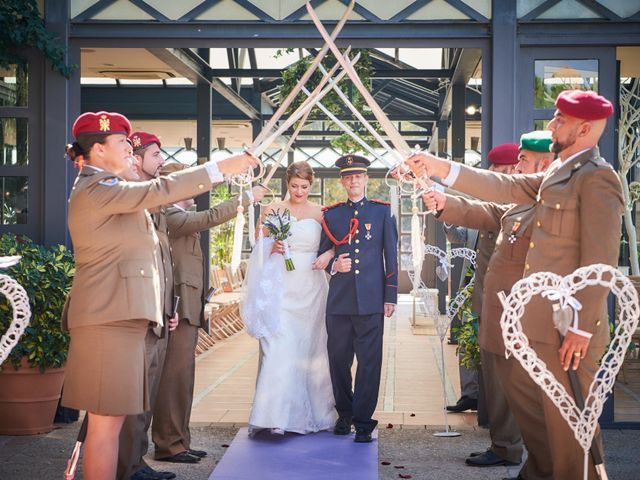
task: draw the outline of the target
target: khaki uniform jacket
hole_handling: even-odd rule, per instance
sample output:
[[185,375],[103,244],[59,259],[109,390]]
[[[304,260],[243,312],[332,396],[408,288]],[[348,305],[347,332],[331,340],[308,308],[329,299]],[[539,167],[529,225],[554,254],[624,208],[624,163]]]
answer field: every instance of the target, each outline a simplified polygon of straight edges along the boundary
[[460,197],[447,195],[447,202],[438,219],[444,219],[475,228],[499,231],[494,249],[491,255],[484,280],[484,292],[479,327],[478,341],[482,349],[504,357],[505,351],[500,321],[503,310],[497,294],[502,290],[508,295],[514,283],[522,278],[535,216],[534,205],[508,205],[470,200]]
[[[534,204],[534,220],[530,243],[525,260],[524,275],[529,275],[535,272],[550,271],[560,275],[566,275],[583,266],[599,263],[613,266],[617,264],[623,205],[622,189],[618,177],[609,164],[601,158],[597,148],[591,148],[565,163],[556,160],[545,173],[525,175],[504,175],[461,166],[460,174],[452,187],[484,200],[505,203]],[[600,346],[608,344],[609,336],[606,307],[607,290],[600,287],[588,287],[574,295],[583,306],[579,314],[579,329],[594,334],[590,346]],[[522,320],[523,327],[531,340],[549,344],[557,343],[558,335],[552,320],[551,302],[535,296],[527,305]]]
[[132,319],[144,319],[162,324],[159,279],[155,253],[157,238],[152,221],[146,209],[173,202],[196,195],[213,187],[210,178],[204,166],[193,167],[161,178],[143,182],[128,182],[120,179],[112,173],[99,170],[87,165],[79,173],[70,196],[68,221],[76,262],[76,272],[70,294],[71,301],[68,306],[68,327],[73,328],[91,325],[96,325]]
[[[180,319],[186,319],[192,326],[203,326],[203,298],[205,281],[204,276],[203,255],[200,244],[200,232],[224,223],[235,217],[239,202],[237,198],[226,201],[207,210],[199,212],[187,211],[174,206],[166,207],[165,212],[174,262],[174,274],[175,294],[181,297],[178,310]],[[243,203],[245,207],[250,203],[247,196],[243,194]]]
[[485,279],[490,259],[494,249],[497,237],[497,227],[491,230],[485,229],[479,229],[478,238],[476,248],[476,264],[474,286],[471,302],[471,307],[473,312],[481,315],[483,300],[483,293],[485,289]]

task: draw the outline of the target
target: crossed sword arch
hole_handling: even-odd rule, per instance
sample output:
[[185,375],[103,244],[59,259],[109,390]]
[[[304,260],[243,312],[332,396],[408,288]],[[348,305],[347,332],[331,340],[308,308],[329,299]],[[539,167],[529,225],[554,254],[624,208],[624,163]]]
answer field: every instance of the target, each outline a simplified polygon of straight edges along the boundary
[[[342,53],[336,44],[335,40],[345,24],[355,5],[355,0],[351,0],[331,34],[323,26],[310,2],[305,3],[310,17],[325,42],[298,82],[291,90],[251,145],[246,151],[256,157],[260,156],[286,131],[298,121],[297,126],[268,173],[262,164],[256,176],[251,171],[232,178],[232,182],[241,188],[249,188],[252,182],[259,181],[266,187],[287,154],[293,143],[305,124],[313,108],[317,106],[327,117],[365,149],[368,153],[379,160],[391,170],[397,169],[403,172],[410,171],[403,162],[416,152],[409,145],[362,82],[354,67],[360,57],[359,53],[350,58],[351,46]],[[333,90],[353,115],[366,129],[386,152],[389,156],[378,153],[347,125],[330,112],[321,102],[322,98]],[[358,110],[337,84],[347,76],[363,98],[391,143],[387,142]],[[431,182],[426,176],[420,178],[409,175],[403,175],[399,177],[400,185],[410,186],[414,199],[431,188]],[[244,225],[243,208],[239,206],[234,239],[234,246],[231,265],[235,269],[239,266]],[[301,91],[307,97],[289,117],[276,128],[276,125]],[[316,71],[322,72],[322,79],[313,90],[309,91],[305,85]],[[249,239],[253,247],[255,236],[254,231],[255,225],[253,208],[249,208]],[[338,62],[327,71],[321,63],[330,50]]]

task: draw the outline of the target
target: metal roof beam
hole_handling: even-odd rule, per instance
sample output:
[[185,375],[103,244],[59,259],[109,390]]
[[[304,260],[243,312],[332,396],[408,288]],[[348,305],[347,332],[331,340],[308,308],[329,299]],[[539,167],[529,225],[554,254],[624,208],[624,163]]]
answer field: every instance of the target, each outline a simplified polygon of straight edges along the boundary
[[[380,79],[429,79],[450,78],[453,71],[449,69],[410,69],[406,70],[400,69],[372,69],[371,74],[371,78]],[[276,79],[282,77],[282,69],[260,69],[256,68],[246,69],[230,68],[228,69],[212,69],[211,74],[215,77],[248,78]]]
[[454,71],[446,91],[439,115],[439,120],[444,120],[448,119],[452,106],[452,86],[455,84],[461,84],[466,85],[480,62],[482,53],[481,49],[470,48],[466,48],[461,51],[458,61],[455,66]]
[[151,48],[147,50],[164,62],[181,75],[190,80],[195,84],[206,83],[210,86],[250,119],[260,119],[260,113],[254,107],[231,88],[217,78],[213,78],[209,64],[191,50],[183,48],[179,49],[171,48]]

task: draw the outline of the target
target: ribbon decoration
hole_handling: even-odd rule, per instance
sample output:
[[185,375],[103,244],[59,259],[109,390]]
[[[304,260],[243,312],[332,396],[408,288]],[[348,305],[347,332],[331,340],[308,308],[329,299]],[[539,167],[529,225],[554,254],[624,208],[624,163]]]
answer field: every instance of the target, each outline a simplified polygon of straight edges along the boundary
[[[572,328],[577,330],[579,327],[579,322],[578,313],[582,308],[582,304],[573,296],[568,288],[562,287],[558,287],[560,288],[547,290],[541,293],[541,296],[553,302],[556,301],[560,303],[560,308],[563,309],[571,308],[573,312],[573,319]],[[564,335],[567,332],[560,332]]]
[[420,218],[418,214],[419,210],[416,203],[416,199],[414,197],[413,201],[411,223],[411,235],[412,257],[412,264],[414,271],[413,287],[412,285],[413,292],[417,292],[420,285],[422,269],[424,258],[424,245]]
[[232,271],[236,272],[241,262],[242,244],[245,221],[243,211],[244,213],[244,208],[240,202],[237,209],[236,221],[234,227],[233,244],[231,266]]

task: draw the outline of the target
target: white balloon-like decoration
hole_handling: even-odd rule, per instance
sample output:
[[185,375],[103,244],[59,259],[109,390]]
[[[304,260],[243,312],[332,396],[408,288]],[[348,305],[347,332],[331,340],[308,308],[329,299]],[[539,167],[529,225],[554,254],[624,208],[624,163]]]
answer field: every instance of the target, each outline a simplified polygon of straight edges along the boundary
[[[554,403],[573,432],[576,439],[585,453],[584,466],[584,479],[587,479],[588,454],[605,401],[612,389],[617,375],[622,365],[632,334],[637,329],[640,312],[637,292],[630,280],[616,269],[606,264],[595,264],[580,268],[565,277],[549,272],[538,272],[518,281],[503,302],[504,308],[500,321],[507,354],[512,354],[535,382]],[[536,295],[549,296],[548,292],[552,292],[552,297],[560,297],[564,300],[575,299],[575,293],[589,286],[600,286],[609,289],[616,295],[619,312],[613,338],[608,349],[605,353],[584,401],[584,408],[580,410],[572,396],[547,368],[545,364],[531,347],[522,327],[521,320],[527,304]],[[576,303],[563,301],[568,304]]]
[[[475,273],[469,283],[463,288],[458,291],[456,295],[449,303],[446,316],[435,316],[435,322],[436,331],[441,340],[446,336],[451,321],[470,295],[475,281]],[[441,278],[444,282],[451,268],[451,262],[456,258],[462,258],[468,260],[475,269],[476,265],[476,252],[472,249],[464,247],[451,249],[450,261],[445,251],[434,245],[426,244],[424,248],[425,255],[434,255],[438,260],[440,271],[446,272],[445,278]],[[413,284],[413,278],[411,274],[410,276]]]
[[[4,295],[9,301],[11,305],[13,314],[13,318],[9,328],[3,335],[0,340],[0,364],[4,362],[13,348],[14,348],[29,322],[31,315],[28,296],[25,290],[20,284],[10,277],[4,274],[0,274],[0,294]],[[18,256],[11,256],[9,257],[0,257],[0,268],[7,268],[18,263],[22,257]]]
[[[464,247],[462,248],[455,248],[451,249],[451,256],[452,260],[455,258],[463,258],[469,261],[474,268],[474,273],[468,284],[464,288],[459,289],[454,299],[450,301],[447,311],[447,315],[450,321],[456,316],[459,310],[472,293],[472,291],[475,281],[475,270],[477,266],[476,259],[477,253],[472,249]],[[465,275],[466,272],[462,272],[461,275]]]

